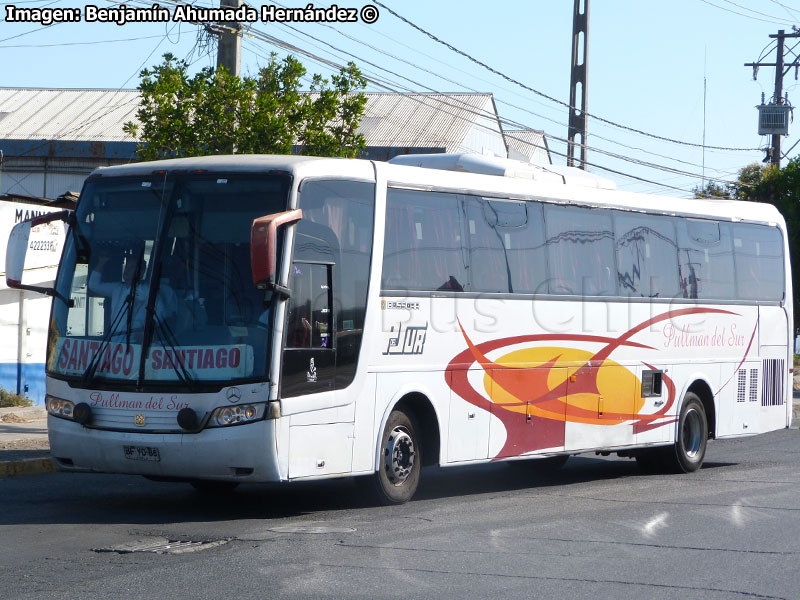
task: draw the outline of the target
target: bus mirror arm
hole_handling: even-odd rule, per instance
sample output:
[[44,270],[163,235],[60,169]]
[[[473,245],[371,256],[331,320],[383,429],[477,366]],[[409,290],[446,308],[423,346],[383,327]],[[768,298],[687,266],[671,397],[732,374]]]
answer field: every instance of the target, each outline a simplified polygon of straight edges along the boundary
[[277,230],[279,226],[293,224],[302,219],[302,209],[296,209],[264,216],[254,220],[251,229],[251,265],[253,282],[257,288],[277,293],[283,298],[287,298],[291,295],[289,289],[277,283]]
[[275,283],[270,285],[270,290],[273,294],[278,296],[280,300],[285,300],[291,297],[291,291],[288,287],[282,286]]

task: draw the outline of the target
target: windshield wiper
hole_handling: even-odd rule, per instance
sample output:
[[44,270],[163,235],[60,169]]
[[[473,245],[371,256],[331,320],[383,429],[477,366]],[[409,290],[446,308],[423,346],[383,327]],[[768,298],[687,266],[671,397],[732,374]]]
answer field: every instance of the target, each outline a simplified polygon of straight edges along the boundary
[[135,294],[141,272],[144,252],[144,248],[142,248],[139,255],[129,293],[124,300],[113,320],[109,329],[102,339],[96,352],[93,356],[86,370],[83,375],[83,381],[85,385],[92,380],[100,363],[100,359],[106,347],[122,321],[122,317],[127,313],[126,330],[126,349],[130,347],[130,337],[134,310]]
[[183,359],[179,357],[177,348],[175,342],[176,340],[174,334],[168,324],[160,318],[155,309],[153,309],[152,314],[156,327],[155,331],[163,348],[172,352],[172,356],[170,362],[172,367],[181,383],[189,387],[189,391],[192,391],[195,380],[191,373],[186,367]]
[[128,311],[125,337],[126,341],[126,347],[130,347],[130,338],[134,313],[134,305],[136,296],[136,292],[141,275],[144,253],[144,246],[140,250],[132,280],[130,287],[130,292],[128,297],[130,309]]
[[113,320],[109,329],[102,339],[86,370],[83,374],[83,385],[87,385],[94,377],[95,373],[100,362],[100,358],[104,351],[106,346],[118,328],[126,311],[132,313],[132,301],[129,295],[125,300],[119,309]]

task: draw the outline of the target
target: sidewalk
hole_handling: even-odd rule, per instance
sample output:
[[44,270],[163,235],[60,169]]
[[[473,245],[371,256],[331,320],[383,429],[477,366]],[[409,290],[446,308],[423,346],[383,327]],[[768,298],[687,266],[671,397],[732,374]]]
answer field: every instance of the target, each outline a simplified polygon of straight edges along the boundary
[[47,434],[47,419],[44,407],[15,407],[13,408],[0,408],[0,478],[13,475],[30,474],[49,472],[55,470],[50,456]]

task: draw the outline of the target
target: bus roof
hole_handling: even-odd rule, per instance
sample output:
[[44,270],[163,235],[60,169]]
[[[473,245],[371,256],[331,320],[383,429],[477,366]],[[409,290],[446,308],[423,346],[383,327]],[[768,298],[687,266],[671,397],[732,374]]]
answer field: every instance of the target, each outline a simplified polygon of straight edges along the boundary
[[[375,161],[290,155],[248,155],[244,154],[173,159],[97,168],[91,177],[145,176],[159,171],[258,172],[284,170],[292,173],[298,181],[303,178],[328,176],[374,180],[378,176],[395,186],[425,189],[438,189],[522,199],[539,198],[550,201],[673,215],[703,216],[735,221],[740,220],[785,225],[783,217],[773,205],[722,199],[691,199],[618,191],[604,179],[589,174],[573,173],[574,169],[529,165],[530,169],[507,168],[504,174],[485,174],[493,171],[465,172],[460,165],[482,163],[480,155],[473,155],[467,160],[437,158],[430,162],[431,166],[409,166],[426,163],[423,157],[404,157],[395,164]],[[493,168],[504,161],[526,165],[520,162],[487,157],[485,162]]]

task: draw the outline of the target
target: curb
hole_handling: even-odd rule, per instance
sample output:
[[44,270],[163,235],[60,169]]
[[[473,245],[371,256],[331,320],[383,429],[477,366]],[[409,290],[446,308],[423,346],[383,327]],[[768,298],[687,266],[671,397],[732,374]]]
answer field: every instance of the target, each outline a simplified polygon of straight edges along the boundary
[[34,459],[27,459],[15,461],[0,462],[0,478],[21,475],[29,475],[53,472],[55,469],[52,458],[36,458]]
[[37,420],[47,418],[47,413],[45,408],[40,406],[33,406],[29,407],[10,407],[0,408],[0,416],[8,414],[14,414],[21,418]]

